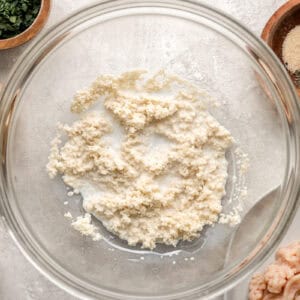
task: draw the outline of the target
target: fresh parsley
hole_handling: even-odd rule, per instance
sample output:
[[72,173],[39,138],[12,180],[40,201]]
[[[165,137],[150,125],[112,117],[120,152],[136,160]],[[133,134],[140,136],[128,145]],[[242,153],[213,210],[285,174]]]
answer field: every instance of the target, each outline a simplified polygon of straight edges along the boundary
[[38,14],[41,4],[41,0],[0,0],[0,39],[6,39],[14,36],[24,31],[31,25]]

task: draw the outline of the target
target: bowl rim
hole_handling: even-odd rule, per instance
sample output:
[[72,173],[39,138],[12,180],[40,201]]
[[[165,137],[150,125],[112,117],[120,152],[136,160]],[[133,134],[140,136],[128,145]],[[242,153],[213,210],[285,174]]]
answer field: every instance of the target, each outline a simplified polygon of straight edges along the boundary
[[[300,134],[300,109],[296,92],[292,83],[286,71],[270,48],[245,27],[228,15],[214,8],[194,0],[159,0],[149,1],[145,0],[137,2],[133,0],[112,0],[94,4],[76,12],[53,27],[42,35],[23,53],[14,66],[10,74],[8,83],[3,90],[0,103],[0,127],[5,129],[4,134],[1,138],[0,149],[2,156],[2,163],[0,171],[1,181],[0,191],[2,196],[0,200],[0,214],[14,240],[22,252],[33,265],[50,280],[73,295],[87,299],[100,295],[91,290],[85,290],[77,279],[57,264],[49,265],[37,250],[41,250],[36,242],[23,234],[25,230],[23,224],[19,224],[4,200],[8,201],[9,195],[7,188],[6,167],[7,136],[5,133],[8,129],[12,111],[7,107],[13,104],[19,92],[15,82],[22,80],[21,75],[28,71],[29,53],[36,61],[38,52],[42,57],[48,53],[43,52],[43,43],[48,40],[51,46],[56,45],[62,35],[67,33],[62,32],[58,37],[54,38],[66,24],[70,24],[97,9],[103,13],[104,9],[112,10],[136,7],[156,7],[175,8],[187,11],[191,13],[201,9],[207,13],[210,20],[224,26],[232,32],[236,30],[238,38],[242,40],[247,39],[260,50],[261,55],[269,61],[258,60],[258,64],[266,68],[266,75],[282,76],[280,81],[271,81],[274,85],[274,89],[285,92],[289,101],[283,104],[292,111],[289,121],[289,134],[293,137],[290,146],[294,151],[300,148],[299,138]],[[225,279],[219,280],[204,293],[197,288],[179,293],[162,296],[146,296],[126,295],[111,291],[101,289],[101,295],[107,299],[145,299],[149,300],[160,299],[198,299],[202,298],[206,299],[218,295],[228,288],[233,286],[242,280],[252,271],[266,260],[273,249],[277,246],[296,212],[297,202],[299,197],[300,163],[297,151],[291,155],[294,169],[289,171],[289,176],[286,180],[287,186],[283,194],[286,206],[281,208],[270,229],[266,234],[266,239],[261,243],[236,267],[239,273],[230,272]],[[278,230],[276,233],[272,232],[276,226]]]
[[45,24],[48,18],[50,12],[51,4],[51,0],[41,0],[41,4],[40,9],[38,14],[31,25],[23,31],[15,36],[5,39],[0,39],[0,50],[3,49],[7,49],[16,47],[21,45],[32,39],[41,30]]

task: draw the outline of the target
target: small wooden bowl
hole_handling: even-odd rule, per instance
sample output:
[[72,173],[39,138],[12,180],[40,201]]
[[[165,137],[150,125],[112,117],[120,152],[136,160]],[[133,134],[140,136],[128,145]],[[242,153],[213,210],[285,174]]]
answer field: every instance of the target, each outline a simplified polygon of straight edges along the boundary
[[[261,36],[273,50],[282,62],[284,64],[282,57],[282,46],[285,38],[289,31],[295,27],[295,26],[300,25],[300,0],[290,0],[278,9],[271,17],[267,23],[264,28]],[[300,87],[296,86],[297,92],[300,97]],[[289,72],[292,80],[294,81],[293,73]]]
[[45,23],[49,15],[50,9],[50,4],[51,0],[41,0],[41,6],[38,14],[31,26],[21,33],[13,37],[6,39],[0,39],[0,49],[6,49],[15,47],[25,43],[31,39],[41,30]]

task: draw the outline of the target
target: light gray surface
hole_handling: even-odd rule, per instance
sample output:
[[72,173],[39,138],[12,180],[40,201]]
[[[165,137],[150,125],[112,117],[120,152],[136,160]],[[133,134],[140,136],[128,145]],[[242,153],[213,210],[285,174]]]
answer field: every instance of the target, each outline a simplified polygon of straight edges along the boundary
[[[39,299],[67,299],[76,299],[56,287],[41,275],[29,264],[16,247],[7,232],[0,222],[0,273],[2,274],[0,284],[0,299],[6,300]],[[241,21],[257,34],[259,34],[265,23],[271,14],[285,1],[281,0],[262,0],[258,1],[252,0],[204,0],[211,5],[220,8]],[[53,5],[50,17],[46,27],[48,27],[54,24],[77,9],[95,1],[88,0],[53,0]],[[26,45],[16,49],[10,50],[0,51],[0,84],[6,80],[8,73],[20,53],[25,49]],[[300,214],[299,212],[283,242],[286,243],[292,240],[299,239],[297,235],[297,229],[300,225]],[[229,299],[245,299],[246,284],[240,284],[237,290],[230,295]]]

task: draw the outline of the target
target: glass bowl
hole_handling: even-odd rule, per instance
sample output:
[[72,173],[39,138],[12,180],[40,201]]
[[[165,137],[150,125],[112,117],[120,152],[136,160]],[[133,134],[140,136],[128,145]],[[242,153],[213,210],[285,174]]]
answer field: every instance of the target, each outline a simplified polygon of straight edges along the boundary
[[[275,56],[264,43],[231,18],[202,4],[190,1],[169,0],[163,1],[109,1],[96,4],[75,14],[59,24],[35,41],[17,62],[3,91],[0,104],[1,118],[1,214],[14,239],[28,259],[44,274],[59,286],[79,297],[105,299],[207,299],[220,293],[243,278],[263,261],[277,244],[295,213],[299,186],[299,108],[294,88],[286,72]],[[233,196],[242,202],[243,215],[268,192],[279,187],[267,215],[257,216],[258,229],[249,231],[239,242],[239,251],[230,259],[225,259],[229,240],[235,228],[219,224],[206,229],[201,238],[191,243],[182,243],[175,249],[159,247],[153,251],[142,250],[138,247],[132,248],[103,230],[104,241],[95,242],[73,230],[64,215],[67,210],[75,216],[82,213],[80,197],[68,198],[65,187],[60,179],[50,180],[45,169],[51,140],[54,136],[57,121],[70,122],[75,119],[69,109],[71,99],[76,91],[85,87],[100,74],[112,73],[117,74],[132,69],[146,69],[152,72],[162,69],[186,78],[212,95],[220,105],[210,112],[231,132],[240,148],[249,155],[250,167],[244,178],[239,177],[237,173],[238,160],[233,150],[228,152],[229,176],[223,203],[226,210]],[[239,198],[239,190],[232,179],[236,176],[246,184],[248,192],[244,199]]]

